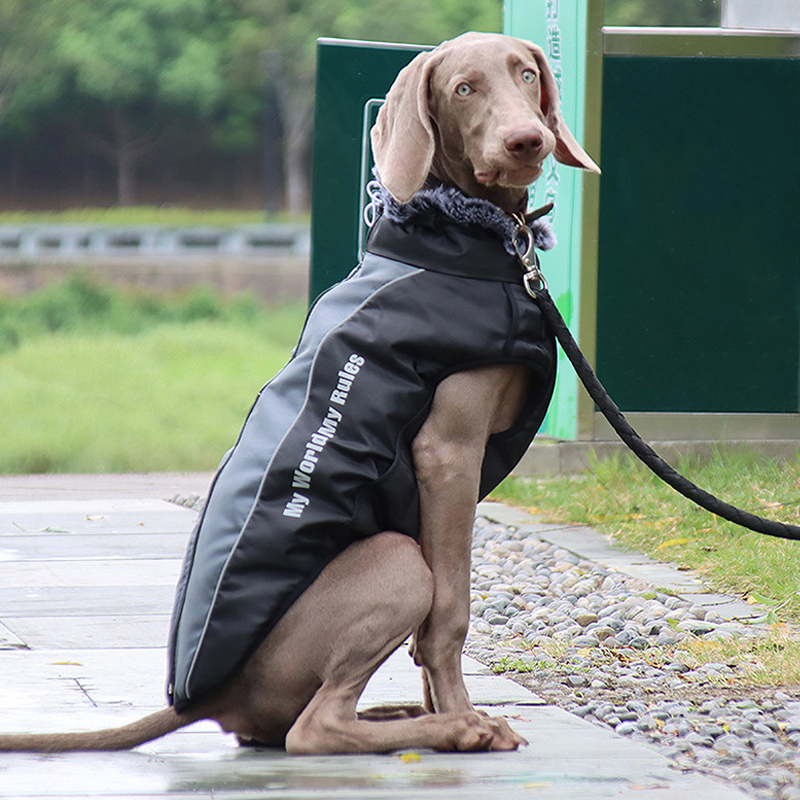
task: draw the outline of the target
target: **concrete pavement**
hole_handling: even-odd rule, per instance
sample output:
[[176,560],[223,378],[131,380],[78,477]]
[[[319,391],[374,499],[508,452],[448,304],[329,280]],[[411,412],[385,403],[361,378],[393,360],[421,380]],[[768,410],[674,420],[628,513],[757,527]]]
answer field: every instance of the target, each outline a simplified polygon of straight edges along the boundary
[[[209,474],[111,476],[0,476],[0,732],[93,729],[130,721],[163,705],[166,639],[174,587],[195,512],[165,500],[207,493]],[[282,752],[241,749],[213,723],[201,723],[128,753],[52,755],[0,754],[0,796],[7,798],[134,798],[193,797],[232,800],[240,798],[481,798],[533,797],[548,800],[593,800],[603,798],[734,800],[748,795],[700,775],[675,772],[655,749],[628,740],[550,705],[510,680],[492,674],[478,662],[464,658],[465,672],[473,701],[493,714],[505,714],[531,744],[517,753],[440,754],[425,752],[377,756],[291,757]],[[363,704],[421,700],[419,673],[405,653],[399,650],[371,681]]]

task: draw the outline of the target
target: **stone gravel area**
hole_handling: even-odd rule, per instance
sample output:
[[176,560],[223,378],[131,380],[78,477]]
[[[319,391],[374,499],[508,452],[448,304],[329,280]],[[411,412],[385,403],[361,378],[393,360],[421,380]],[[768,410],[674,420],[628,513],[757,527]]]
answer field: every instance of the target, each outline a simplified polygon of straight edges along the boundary
[[762,626],[725,619],[718,613],[574,553],[537,535],[479,517],[476,521],[473,547],[471,621],[466,653],[523,684],[542,698],[598,725],[612,728],[620,735],[660,748],[678,770],[696,770],[734,783],[756,798],[800,799],[800,687],[746,687],[737,682],[737,665],[711,662],[692,668],[680,645],[691,637],[710,639],[762,636]]

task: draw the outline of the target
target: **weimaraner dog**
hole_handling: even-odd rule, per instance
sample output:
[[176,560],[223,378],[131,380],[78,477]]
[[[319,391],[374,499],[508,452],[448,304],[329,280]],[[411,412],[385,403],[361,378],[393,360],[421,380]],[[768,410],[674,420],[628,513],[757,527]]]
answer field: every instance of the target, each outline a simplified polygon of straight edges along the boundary
[[[243,740],[285,747],[291,753],[385,752],[410,747],[444,750],[514,750],[526,742],[500,717],[491,717],[472,708],[461,672],[461,654],[469,620],[469,578],[472,529],[481,465],[489,436],[508,429],[520,413],[528,389],[525,369],[508,364],[472,369],[447,376],[436,388],[430,411],[411,445],[420,496],[420,542],[400,533],[380,532],[349,545],[297,599],[238,673],[215,693],[179,713],[171,707],[121,728],[91,733],[7,735],[0,737],[0,750],[122,749],[132,747],[204,718],[213,719]],[[559,112],[557,88],[541,48],[506,36],[472,33],[417,56],[396,78],[371,134],[376,166],[386,190],[401,204],[409,200],[431,176],[469,196],[488,200],[508,213],[525,211],[528,186],[542,173],[542,162],[551,152],[562,164],[599,171],[565,126]],[[366,683],[382,662],[410,636],[413,659],[422,669],[425,705],[358,712],[355,708]]]

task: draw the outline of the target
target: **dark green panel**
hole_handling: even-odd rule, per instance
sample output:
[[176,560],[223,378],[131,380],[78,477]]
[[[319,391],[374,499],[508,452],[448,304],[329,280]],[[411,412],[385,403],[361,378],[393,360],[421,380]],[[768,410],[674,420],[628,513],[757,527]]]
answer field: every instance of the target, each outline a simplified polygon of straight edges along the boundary
[[598,373],[621,408],[631,411],[681,412],[797,412],[800,351],[800,59],[662,58],[616,56],[604,60],[597,356]]
[[369,100],[383,98],[400,70],[424,47],[322,40],[318,44],[314,143],[311,248],[311,277],[309,294],[312,300],[327,287],[346,276],[357,263],[359,244],[359,222],[362,213],[361,180],[362,137],[365,107]]

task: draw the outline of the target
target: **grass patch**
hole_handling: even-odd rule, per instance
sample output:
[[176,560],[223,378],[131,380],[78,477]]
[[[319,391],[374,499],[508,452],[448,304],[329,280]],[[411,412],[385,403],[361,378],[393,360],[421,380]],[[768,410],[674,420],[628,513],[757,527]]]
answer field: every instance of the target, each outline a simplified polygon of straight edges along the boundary
[[83,224],[117,226],[132,225],[162,225],[179,227],[188,226],[228,227],[262,224],[266,222],[308,222],[307,218],[293,218],[286,214],[272,214],[268,216],[261,210],[214,209],[210,210],[199,210],[182,207],[135,206],[118,208],[101,208],[97,207],[75,208],[62,211],[43,211],[39,212],[17,211],[0,211],[0,225],[57,224]]
[[[658,559],[670,561],[698,571],[717,589],[745,596],[771,607],[781,619],[800,622],[800,542],[782,540],[747,531],[704,511],[676,493],[632,457],[622,456],[594,462],[588,472],[579,475],[537,479],[509,478],[493,494],[493,498],[531,509],[549,521],[585,524],[611,535],[617,542]],[[758,514],[796,524],[800,523],[800,457],[790,461],[771,459],[747,452],[716,453],[708,462],[684,461],[677,468],[699,485],[735,505]]]
[[542,660],[530,660],[523,658],[512,658],[508,656],[503,656],[496,661],[491,666],[492,671],[496,674],[503,674],[508,672],[529,673],[545,669],[552,669],[556,666],[554,662]]
[[693,667],[707,663],[724,663],[740,670],[739,682],[757,686],[800,685],[800,641],[785,624],[771,625],[764,636],[751,639],[737,637],[721,641],[714,641],[691,637],[675,655]]
[[41,338],[25,344],[0,360],[0,471],[6,473],[69,472],[109,472],[213,469],[234,441],[259,388],[284,364],[290,348],[272,343],[255,328],[221,322],[201,321],[193,323],[161,325],[134,337],[115,333],[99,337],[80,334]]
[[306,313],[302,305],[266,310],[248,297],[226,302],[205,289],[175,299],[118,292],[74,277],[62,285],[9,301],[12,310],[0,319],[0,330],[14,331],[14,341],[0,352],[0,461],[1,473],[76,472],[107,472],[213,469],[233,442],[260,387],[286,363]]

